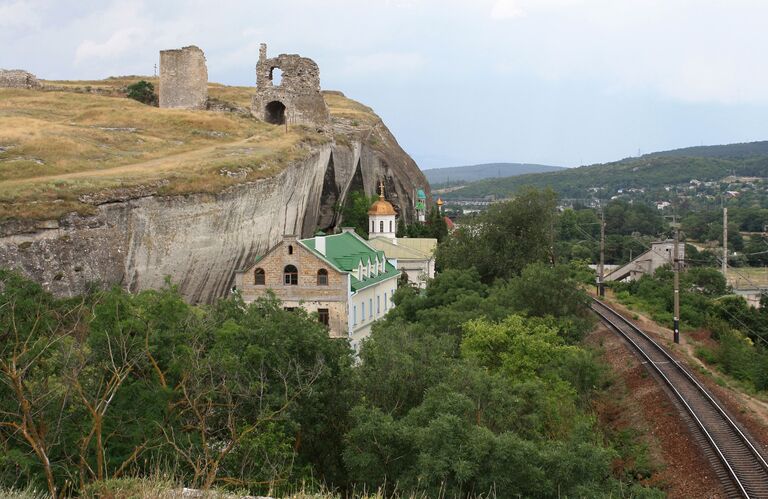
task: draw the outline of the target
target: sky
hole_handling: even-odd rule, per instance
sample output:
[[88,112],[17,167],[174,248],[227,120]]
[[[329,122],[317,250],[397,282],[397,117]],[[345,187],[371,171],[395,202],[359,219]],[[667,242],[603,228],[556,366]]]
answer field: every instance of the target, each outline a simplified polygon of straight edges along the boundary
[[259,43],[267,42],[269,55],[296,52],[319,63],[322,88],[337,90],[373,108],[423,169],[491,162],[520,162],[573,166],[616,160],[642,153],[698,145],[768,140],[768,28],[768,0],[239,0],[195,1],[167,0],[0,0],[0,68],[25,69],[44,79],[96,79],[114,75],[152,74],[161,50],[194,44],[205,50],[210,81],[236,85],[254,85]]

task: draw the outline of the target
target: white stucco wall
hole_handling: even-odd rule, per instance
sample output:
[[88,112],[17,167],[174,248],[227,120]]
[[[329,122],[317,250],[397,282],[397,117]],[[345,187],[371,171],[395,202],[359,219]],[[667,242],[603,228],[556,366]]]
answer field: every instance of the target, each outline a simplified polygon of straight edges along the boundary
[[[370,335],[372,323],[382,317],[393,307],[392,296],[397,287],[397,275],[391,278],[361,290],[351,295],[348,304],[349,316],[348,321],[350,342],[355,351],[359,350],[360,341]],[[366,311],[363,318],[363,307]]]

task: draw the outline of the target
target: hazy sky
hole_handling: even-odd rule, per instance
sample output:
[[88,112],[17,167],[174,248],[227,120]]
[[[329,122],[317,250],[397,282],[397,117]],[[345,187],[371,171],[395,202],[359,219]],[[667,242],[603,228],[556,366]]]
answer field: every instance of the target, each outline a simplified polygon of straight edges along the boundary
[[254,84],[259,42],[268,42],[270,56],[285,52],[312,57],[320,65],[322,88],[336,89],[374,108],[422,168],[500,161],[541,163],[569,166],[614,160],[644,152],[694,145],[750,141],[768,139],[768,1],[764,0],[289,0],[214,1],[0,0],[0,67],[27,69],[46,79],[90,79],[123,74],[151,74],[160,49],[196,44],[206,52],[210,81],[241,85]]

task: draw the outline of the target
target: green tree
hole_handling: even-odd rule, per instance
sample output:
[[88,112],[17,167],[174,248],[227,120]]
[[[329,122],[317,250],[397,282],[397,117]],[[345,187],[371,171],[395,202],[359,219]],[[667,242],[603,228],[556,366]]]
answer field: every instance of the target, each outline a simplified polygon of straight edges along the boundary
[[511,201],[491,205],[488,211],[466,226],[459,229],[437,248],[437,264],[440,269],[452,268],[465,269],[474,267],[479,272],[483,282],[490,283],[499,278],[509,278],[519,274],[523,267],[529,263],[554,259],[553,250],[556,200],[554,193],[550,190],[542,191],[528,189]]
[[373,203],[379,198],[376,196],[367,197],[363,191],[354,191],[349,193],[345,202],[341,210],[342,216],[342,221],[345,226],[354,227],[357,234],[365,238],[368,237],[369,222],[368,211]]
[[154,91],[154,85],[150,82],[143,80],[141,80],[126,87],[127,97],[145,104],[157,106],[158,102],[158,98]]

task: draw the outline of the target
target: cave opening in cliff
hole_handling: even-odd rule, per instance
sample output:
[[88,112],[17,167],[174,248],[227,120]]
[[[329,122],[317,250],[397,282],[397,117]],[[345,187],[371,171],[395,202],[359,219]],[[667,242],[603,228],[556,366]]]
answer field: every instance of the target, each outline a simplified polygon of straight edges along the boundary
[[274,124],[281,125],[285,123],[285,114],[286,106],[282,102],[278,101],[272,101],[267,104],[265,108],[265,121],[269,123]]

